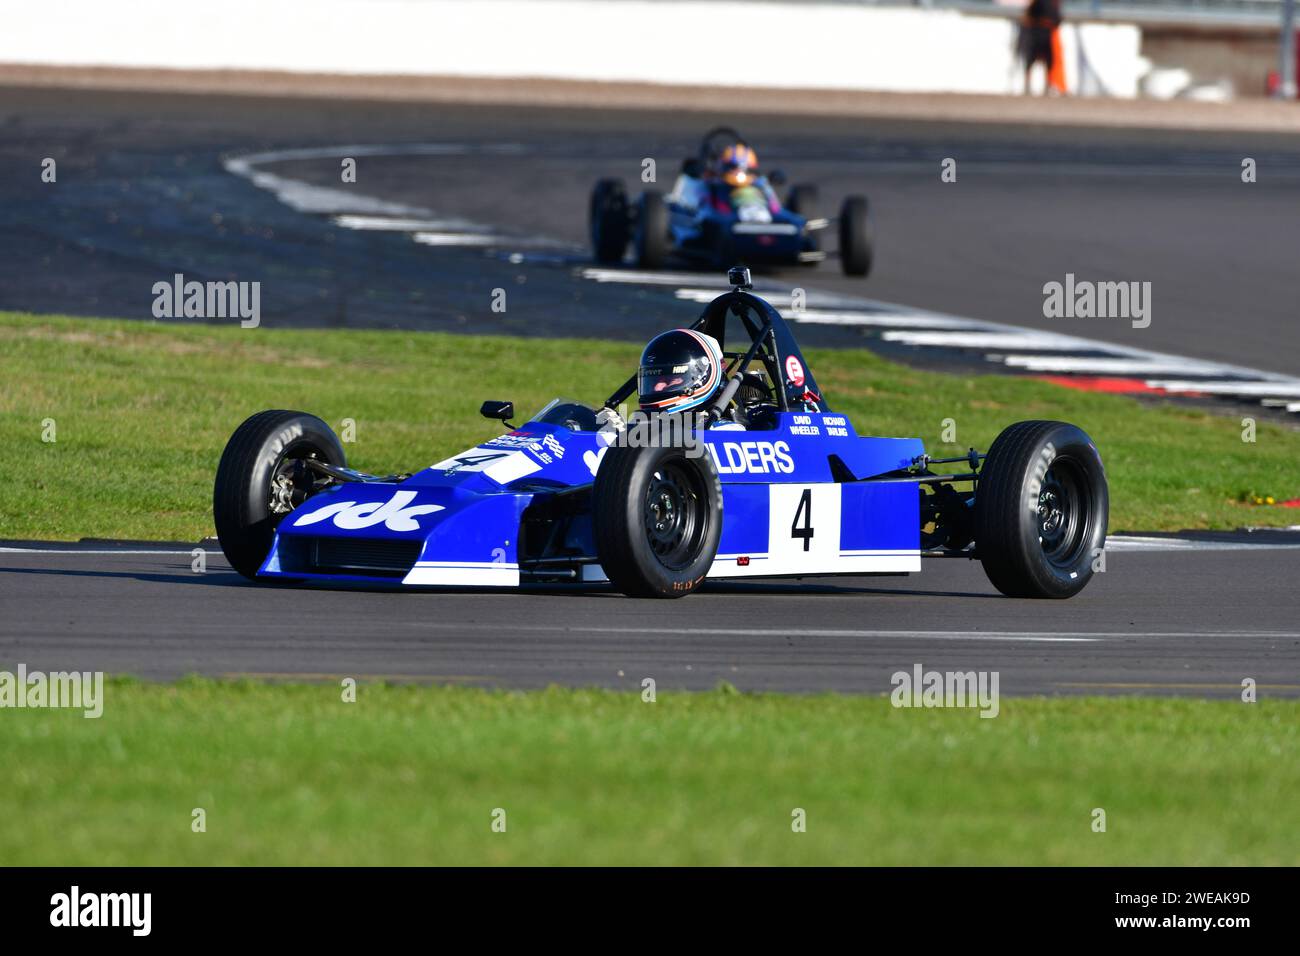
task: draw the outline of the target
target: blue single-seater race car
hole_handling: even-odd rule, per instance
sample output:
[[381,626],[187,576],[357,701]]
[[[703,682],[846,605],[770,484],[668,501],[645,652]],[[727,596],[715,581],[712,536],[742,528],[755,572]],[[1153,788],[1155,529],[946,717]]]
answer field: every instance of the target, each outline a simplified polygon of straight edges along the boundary
[[[779,169],[763,175],[755,152],[734,129],[719,126],[704,137],[698,155],[686,159],[670,194],[648,189],[632,204],[620,179],[600,179],[592,191],[589,208],[589,229],[594,258],[604,264],[622,263],[630,242],[638,267],[659,269],[674,259],[725,269],[736,262],[755,267],[812,264],[837,255],[845,275],[867,276],[874,256],[869,204],[864,196],[849,196],[843,201],[838,218],[826,218],[819,215],[817,186],[802,183],[791,187],[783,203],[774,189],[786,182]],[[833,230],[838,236],[838,248],[827,250],[824,237]]]
[[[996,588],[1010,596],[1056,598],[1073,596],[1090,580],[1105,542],[1108,484],[1097,449],[1082,429],[1056,421],[1026,421],[1005,428],[986,454],[932,460],[918,438],[860,437],[846,415],[833,411],[780,313],[749,290],[748,270],[733,269],[732,288],[709,303],[691,329],[722,344],[722,385],[700,414],[625,419],[616,411],[638,388],[635,374],[598,408],[558,398],[517,428],[412,474],[369,475],[347,468],[341,443],[324,421],[299,411],[264,411],[246,420],[226,444],[213,490],[215,523],[222,549],[233,567],[247,578],[376,585],[506,587],[549,582],[609,582],[630,596],[681,597],[712,578],[900,574],[918,571],[925,556],[979,558]],[[510,402],[490,401],[481,414],[505,422],[514,414]]]

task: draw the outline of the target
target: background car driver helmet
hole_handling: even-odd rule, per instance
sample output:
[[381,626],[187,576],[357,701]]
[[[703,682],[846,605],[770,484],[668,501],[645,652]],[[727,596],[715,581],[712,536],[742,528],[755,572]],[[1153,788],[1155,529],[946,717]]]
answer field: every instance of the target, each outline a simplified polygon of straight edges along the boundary
[[704,405],[717,391],[722,380],[723,360],[721,348],[714,337],[688,329],[677,329],[658,335],[648,344],[642,354],[638,376],[638,392],[641,410],[649,412],[680,412]]
[[720,162],[724,181],[733,186],[749,185],[758,175],[758,164],[757,154],[752,148],[740,143],[725,147],[720,157]]

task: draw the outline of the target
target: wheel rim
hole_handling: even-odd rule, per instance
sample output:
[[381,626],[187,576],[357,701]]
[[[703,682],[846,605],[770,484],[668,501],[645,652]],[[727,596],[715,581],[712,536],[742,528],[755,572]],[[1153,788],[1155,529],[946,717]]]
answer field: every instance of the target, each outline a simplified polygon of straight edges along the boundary
[[268,492],[268,513],[275,522],[299,506],[316,492],[317,477],[302,464],[305,459],[322,460],[326,457],[313,444],[297,443],[287,447],[273,469]]
[[1071,568],[1076,564],[1088,542],[1094,507],[1086,476],[1079,462],[1063,457],[1055,460],[1043,478],[1038,499],[1037,516],[1039,543],[1048,562],[1056,568]]
[[643,512],[643,521],[647,540],[658,561],[669,570],[678,571],[688,567],[695,559],[708,528],[705,490],[703,480],[695,470],[675,461],[665,465],[652,474],[647,490]]

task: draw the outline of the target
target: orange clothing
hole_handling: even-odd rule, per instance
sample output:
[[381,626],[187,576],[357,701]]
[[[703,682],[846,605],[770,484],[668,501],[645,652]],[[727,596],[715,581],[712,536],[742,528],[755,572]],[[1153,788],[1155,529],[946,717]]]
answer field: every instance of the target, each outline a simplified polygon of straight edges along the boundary
[[1067,91],[1064,61],[1062,51],[1061,32],[1058,24],[1052,31],[1051,39],[1052,53],[1052,59],[1048,77],[1048,85],[1064,95]]

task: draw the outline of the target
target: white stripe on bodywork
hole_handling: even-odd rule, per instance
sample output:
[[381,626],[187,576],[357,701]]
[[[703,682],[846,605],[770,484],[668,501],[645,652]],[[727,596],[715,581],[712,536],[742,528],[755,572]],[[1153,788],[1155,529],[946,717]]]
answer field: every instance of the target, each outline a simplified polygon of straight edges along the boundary
[[483,471],[486,476],[501,485],[505,485],[527,475],[540,470],[541,465],[524,452],[520,451],[509,455],[505,458],[488,465]]
[[517,587],[521,581],[518,564],[499,562],[453,562],[419,561],[402,581],[404,585],[467,586],[474,587]]
[[[717,555],[707,575],[708,579],[719,578],[788,575],[803,575],[812,576],[915,572],[921,570],[921,556],[918,550],[842,551],[833,569],[809,568],[798,560],[772,559],[767,554],[745,555]],[[736,564],[739,557],[749,557],[748,565]]]

